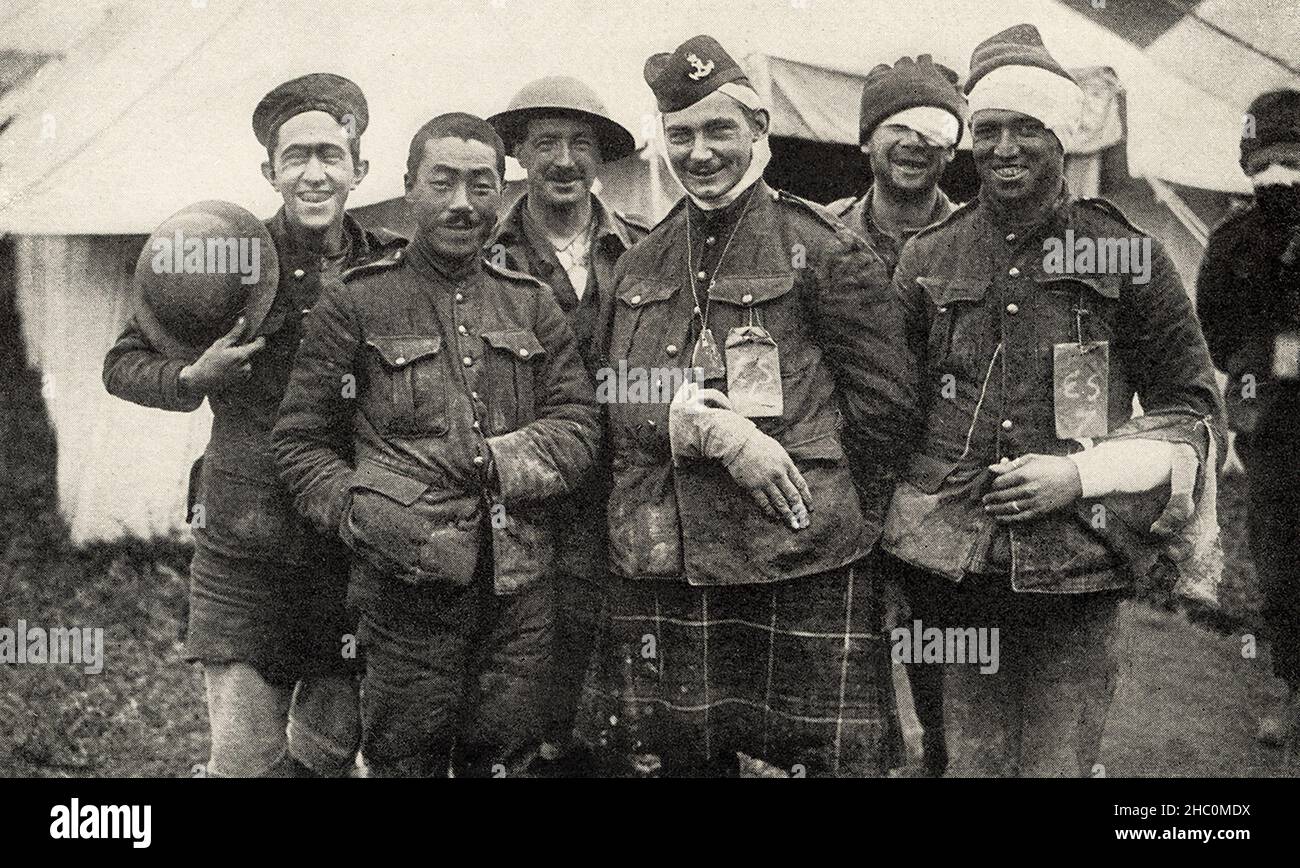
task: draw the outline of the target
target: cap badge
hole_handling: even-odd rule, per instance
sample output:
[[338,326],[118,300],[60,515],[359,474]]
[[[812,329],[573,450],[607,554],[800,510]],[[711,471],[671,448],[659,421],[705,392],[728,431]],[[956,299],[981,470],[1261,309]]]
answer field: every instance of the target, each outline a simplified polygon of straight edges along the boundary
[[686,59],[694,68],[696,72],[688,73],[688,77],[693,80],[698,81],[708,76],[714,69],[714,60],[702,61],[695,53],[691,53],[686,56]]

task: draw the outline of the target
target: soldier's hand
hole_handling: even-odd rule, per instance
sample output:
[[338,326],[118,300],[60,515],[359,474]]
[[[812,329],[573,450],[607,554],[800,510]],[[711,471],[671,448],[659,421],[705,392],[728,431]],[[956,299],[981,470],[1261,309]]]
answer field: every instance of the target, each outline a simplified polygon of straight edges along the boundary
[[1073,503],[1083,493],[1077,467],[1069,458],[1029,453],[1012,461],[1005,461],[988,467],[993,476],[989,492],[982,497],[985,511],[1001,523],[1011,524],[1032,520]]
[[251,342],[241,344],[246,328],[246,320],[241,316],[230,331],[216,340],[196,361],[182,369],[179,376],[181,386],[189,393],[195,395],[208,395],[244,383],[250,378],[252,370],[251,357],[265,346],[265,337],[259,336]]
[[773,438],[753,428],[739,449],[723,463],[735,481],[746,490],[770,518],[780,517],[796,531],[808,527],[810,522],[808,514],[811,509],[811,496],[806,482],[783,447]]

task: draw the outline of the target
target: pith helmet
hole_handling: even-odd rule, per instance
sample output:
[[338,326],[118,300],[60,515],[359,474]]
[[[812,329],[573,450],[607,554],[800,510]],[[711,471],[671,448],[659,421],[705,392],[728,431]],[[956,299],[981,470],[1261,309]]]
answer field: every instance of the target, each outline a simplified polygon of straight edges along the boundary
[[577,116],[593,123],[600,141],[602,156],[605,161],[614,161],[630,155],[635,152],[635,138],[629,130],[611,118],[604,104],[593,90],[580,80],[566,76],[552,76],[539,79],[526,85],[513,96],[506,110],[487,119],[504,141],[508,155],[514,156],[516,148],[526,135],[528,119],[539,117],[561,115]]
[[167,356],[193,362],[219,337],[228,332],[241,315],[246,318],[245,335],[254,335],[271,308],[279,278],[279,263],[273,240],[263,223],[247,210],[228,202],[213,200],[190,205],[165,220],[150,236],[137,261],[133,279],[133,303],[137,324],[158,350]]

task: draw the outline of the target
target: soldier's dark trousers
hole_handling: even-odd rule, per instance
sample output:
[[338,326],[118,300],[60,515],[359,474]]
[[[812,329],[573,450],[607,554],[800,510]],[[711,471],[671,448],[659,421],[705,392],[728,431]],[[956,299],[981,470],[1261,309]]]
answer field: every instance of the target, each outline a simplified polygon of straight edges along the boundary
[[959,584],[934,574],[918,573],[908,590],[913,619],[920,619],[924,627],[998,629],[996,671],[984,671],[979,662],[921,664],[944,670],[943,703],[950,763],[947,774],[952,777],[1052,777],[1105,776],[1105,771],[1098,763],[1103,728],[1122,668],[1128,664],[1129,628],[1122,590],[1074,594],[1020,593],[1013,591],[1007,575],[968,575]]
[[1237,436],[1236,449],[1248,471],[1248,529],[1251,552],[1264,602],[1263,614],[1270,640],[1273,672],[1293,689],[1300,689],[1300,442],[1295,418],[1272,412],[1254,434]]
[[548,699],[546,741],[561,748],[567,747],[574,739],[575,722],[586,677],[602,634],[604,590],[595,583],[561,570],[555,577],[555,642]]
[[363,605],[359,638],[366,660],[362,691],[362,755],[373,777],[445,777],[450,767],[457,776],[507,776],[519,773],[530,761],[544,730],[544,690],[548,680],[553,638],[553,592],[548,582],[509,596],[493,594],[490,562],[481,562],[478,574],[469,586],[435,585],[412,589],[391,578],[391,591]]

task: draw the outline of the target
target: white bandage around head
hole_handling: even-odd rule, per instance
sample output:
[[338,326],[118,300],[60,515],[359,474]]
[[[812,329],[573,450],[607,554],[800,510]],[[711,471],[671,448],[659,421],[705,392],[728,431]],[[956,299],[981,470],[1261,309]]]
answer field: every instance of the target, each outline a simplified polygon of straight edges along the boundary
[[1036,67],[1020,65],[1008,65],[996,68],[980,79],[969,94],[969,106],[973,123],[975,114],[982,110],[996,109],[1013,111],[1036,118],[1066,146],[1075,135],[1081,120],[1083,100],[1082,90],[1072,81],[1058,74]]
[[[903,126],[916,132],[928,144],[932,147],[950,148],[956,146],[961,130],[961,121],[947,110],[930,106],[919,106],[902,110],[884,119],[878,126]],[[866,152],[869,146],[863,145],[861,149]]]
[[[703,200],[690,193],[682,182],[667,152],[666,135],[656,136],[660,153],[668,170],[694,203],[703,210],[717,210],[725,207],[738,199],[741,194],[761,178],[771,158],[771,153],[768,135],[764,134],[754,142],[750,164],[744,174],[732,188],[713,200]],[[717,90],[727,95],[751,111],[767,110],[756,92],[750,87],[732,82],[719,85]],[[665,126],[665,116],[660,112],[659,117],[661,131]]]
[[1272,163],[1264,169],[1251,176],[1251,183],[1256,189],[1267,186],[1285,185],[1300,186],[1300,170]]

